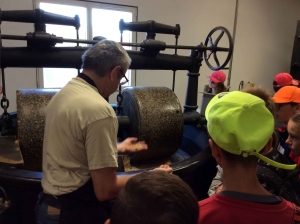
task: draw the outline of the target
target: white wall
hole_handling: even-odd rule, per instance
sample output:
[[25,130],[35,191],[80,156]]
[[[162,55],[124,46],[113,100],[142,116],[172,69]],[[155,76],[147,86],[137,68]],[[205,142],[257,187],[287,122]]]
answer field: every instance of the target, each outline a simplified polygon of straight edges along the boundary
[[[237,90],[240,80],[253,82],[257,85],[261,85],[272,91],[272,79],[278,73],[284,71],[289,72],[290,63],[297,21],[300,17],[300,0],[239,0],[235,45],[231,74],[231,90]],[[153,20],[157,22],[173,26],[180,23],[181,33],[179,40],[179,45],[197,45],[204,41],[210,30],[217,26],[224,26],[233,34],[236,0],[150,0],[102,0],[100,2],[119,3],[138,7],[138,21]],[[9,111],[16,111],[15,92],[17,88],[36,88],[36,69],[9,68],[5,70],[6,76],[7,96],[10,101]],[[163,86],[172,87],[172,71],[148,71],[138,70],[137,75],[137,85],[150,86]],[[32,24],[2,22],[2,34],[24,35],[34,30]],[[1,10],[10,10],[33,9],[32,0],[0,0]],[[176,78],[175,92],[183,106],[185,97],[187,80],[186,71],[177,71]],[[212,72],[203,61],[200,71],[199,84],[199,91],[202,91],[204,86],[207,82],[207,77]],[[157,34],[156,39],[164,41],[172,46],[175,42],[174,36]],[[3,46],[24,46],[26,42],[3,41]],[[189,55],[189,50],[179,50],[178,55]],[[138,36],[138,42],[142,41],[146,35],[141,32]],[[173,49],[163,52],[173,54]],[[111,102],[115,102],[114,97],[110,97]]]
[[289,72],[292,54],[293,45],[297,22],[300,18],[300,1],[294,0],[288,0],[284,1],[276,0],[253,0],[249,1],[245,0],[240,0],[237,24],[237,30],[233,60],[231,85],[235,90],[241,80],[250,81],[267,89],[273,94],[272,83],[274,76],[280,72]]

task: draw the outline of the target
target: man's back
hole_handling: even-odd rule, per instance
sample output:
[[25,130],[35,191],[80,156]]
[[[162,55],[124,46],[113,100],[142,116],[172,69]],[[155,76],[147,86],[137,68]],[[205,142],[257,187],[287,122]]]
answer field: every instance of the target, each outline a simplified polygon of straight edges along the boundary
[[[117,167],[116,159],[117,155],[116,146],[117,141],[116,137],[118,126],[114,111],[111,107],[98,92],[97,89],[86,83],[77,79],[73,79],[59,92],[52,99],[46,109],[46,123],[43,159],[43,168],[44,176],[42,180],[42,185],[45,192],[56,196],[72,192],[86,183],[91,177],[89,170],[101,168],[101,164],[105,164],[112,167]],[[104,137],[109,135],[109,139]],[[99,133],[95,136],[93,133]]]
[[[201,224],[219,223],[230,224],[238,223],[245,224],[262,224],[271,223],[282,224],[293,223],[294,220],[300,221],[300,217],[299,214],[295,214],[295,208],[300,209],[293,204],[283,199],[281,200],[283,201],[276,204],[271,204],[274,200],[273,195],[270,196],[252,195],[247,194],[253,198],[260,198],[261,202],[265,200],[265,203],[254,202],[244,200],[240,200],[229,197],[219,194],[215,194],[209,198],[199,202],[199,206],[201,211],[200,217],[198,223]],[[268,200],[268,204],[265,204]],[[248,196],[244,194],[244,196]]]

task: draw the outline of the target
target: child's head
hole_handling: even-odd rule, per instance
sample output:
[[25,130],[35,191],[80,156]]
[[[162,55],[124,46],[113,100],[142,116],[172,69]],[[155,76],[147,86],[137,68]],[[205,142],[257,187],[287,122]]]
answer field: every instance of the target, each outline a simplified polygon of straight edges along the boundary
[[291,117],[288,123],[287,128],[289,135],[287,140],[286,141],[294,155],[299,156],[300,156],[300,114],[298,113]]
[[226,157],[233,161],[238,161],[242,164],[246,164],[248,159],[252,165],[258,160],[254,156],[272,165],[282,168],[292,169],[292,167],[287,167],[283,164],[279,164],[263,156],[260,152],[264,150],[266,146],[271,147],[271,138],[274,128],[274,117],[267,107],[265,101],[251,94],[238,91],[234,91],[229,93],[222,93],[215,96],[209,103],[206,109],[205,115],[206,115],[208,131],[212,139],[211,144],[215,144],[223,150],[225,151],[224,155],[229,155]]
[[217,70],[219,71],[214,71],[210,76],[206,77],[209,78],[209,87],[213,89],[214,89],[213,93],[217,94],[221,92],[228,91],[224,83],[226,79],[226,75],[223,71]]
[[252,87],[248,88],[241,90],[242,92],[249,93],[260,98],[260,99],[264,100],[265,104],[265,105],[270,112],[274,115],[275,115],[275,104],[273,99],[269,93],[266,90],[259,87]]
[[282,88],[284,86],[290,86],[288,85],[297,86],[299,85],[298,81],[293,79],[293,78],[290,74],[286,73],[279,73],[274,77],[273,84],[273,88],[276,93],[280,88]]
[[300,88],[293,86],[284,86],[274,94],[273,99],[275,103],[276,112],[275,113],[275,118],[279,123],[283,123],[287,124],[290,118],[295,114],[300,112]]
[[143,172],[130,178],[125,187],[122,189],[114,203],[112,210],[110,222],[112,224],[130,224],[134,223],[155,224],[196,224],[199,216],[199,209],[196,197],[190,187],[185,182],[175,175],[160,171],[149,171],[147,172]]
[[214,71],[210,76],[206,77],[209,78],[210,81],[216,84],[219,83],[224,83],[226,79],[226,75],[223,71],[217,70],[219,71]]

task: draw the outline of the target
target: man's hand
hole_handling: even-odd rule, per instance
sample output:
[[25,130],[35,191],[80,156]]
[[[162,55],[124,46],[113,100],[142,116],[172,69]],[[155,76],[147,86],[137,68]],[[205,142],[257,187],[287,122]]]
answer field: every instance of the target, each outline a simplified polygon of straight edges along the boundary
[[159,167],[152,170],[154,171],[158,171],[156,170],[164,171],[168,173],[172,173],[173,171],[172,167],[171,167],[168,165],[162,165]]
[[146,150],[148,149],[148,145],[143,141],[138,141],[137,143],[137,138],[131,137],[129,137],[122,142],[117,144],[117,147],[118,153],[135,153],[139,151]]

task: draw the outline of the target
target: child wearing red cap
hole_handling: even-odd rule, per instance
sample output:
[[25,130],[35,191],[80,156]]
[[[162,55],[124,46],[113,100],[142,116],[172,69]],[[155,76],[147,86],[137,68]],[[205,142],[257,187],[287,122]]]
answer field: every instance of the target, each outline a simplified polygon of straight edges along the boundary
[[276,93],[280,88],[282,88],[284,86],[290,86],[288,85],[295,86],[299,87],[299,82],[293,78],[290,74],[286,73],[279,73],[274,77],[273,84],[273,88]]
[[220,71],[214,71],[210,76],[206,77],[209,78],[209,91],[208,89],[207,93],[217,94],[223,92],[227,92],[228,90],[228,89],[224,84],[224,83],[226,79],[226,74],[222,71],[218,70]]

